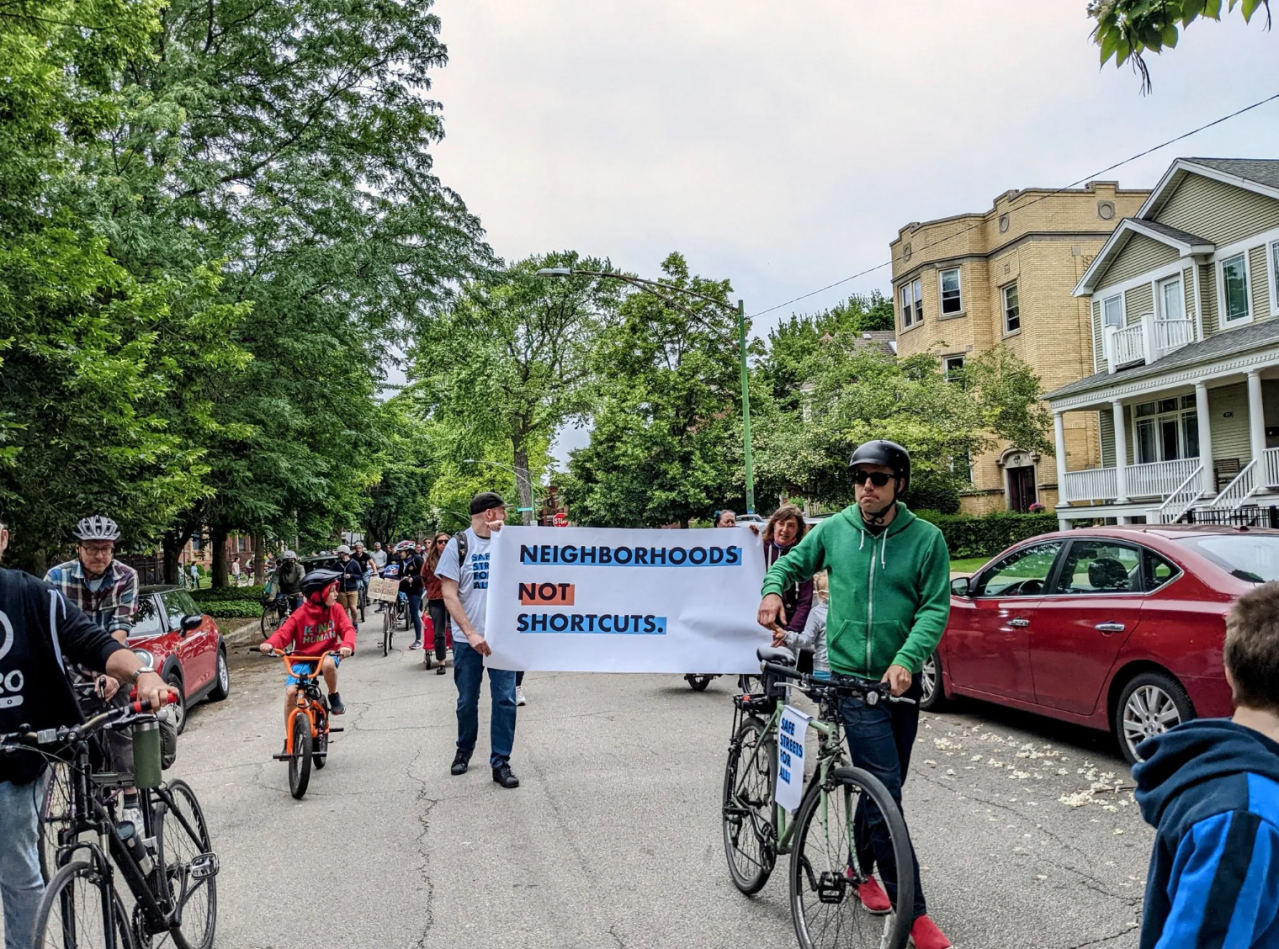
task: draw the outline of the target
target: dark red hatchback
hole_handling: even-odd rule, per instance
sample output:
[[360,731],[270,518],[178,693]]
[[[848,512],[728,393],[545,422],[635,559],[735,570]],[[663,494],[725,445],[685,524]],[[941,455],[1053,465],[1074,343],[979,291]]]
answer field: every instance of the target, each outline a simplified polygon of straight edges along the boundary
[[950,621],[937,653],[925,669],[924,708],[936,707],[946,696],[969,696],[1115,733],[1125,758],[1134,762],[1139,741],[1191,718],[1231,715],[1231,697],[1223,672],[1224,617],[1234,599],[1261,582],[1279,580],[1279,531],[1229,527],[1135,525],[1074,530],[1038,536],[1005,551],[971,576],[953,581]]

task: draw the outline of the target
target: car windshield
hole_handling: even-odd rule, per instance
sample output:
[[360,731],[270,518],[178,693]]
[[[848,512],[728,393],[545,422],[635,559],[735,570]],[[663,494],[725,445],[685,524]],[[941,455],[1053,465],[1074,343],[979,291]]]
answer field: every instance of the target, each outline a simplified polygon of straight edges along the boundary
[[133,626],[129,636],[140,638],[157,636],[164,632],[164,626],[156,606],[155,597],[150,595],[144,595],[139,600],[137,609],[133,617]]
[[1185,537],[1182,541],[1235,577],[1249,582],[1260,583],[1279,580],[1279,535],[1241,534],[1225,535],[1202,535]]

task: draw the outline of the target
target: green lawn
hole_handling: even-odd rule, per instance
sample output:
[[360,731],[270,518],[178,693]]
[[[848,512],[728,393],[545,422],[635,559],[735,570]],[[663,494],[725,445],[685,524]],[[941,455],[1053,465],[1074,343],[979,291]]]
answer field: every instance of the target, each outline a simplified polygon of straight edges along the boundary
[[956,559],[950,560],[950,570],[953,572],[966,573],[971,573],[975,571],[987,562],[991,558],[982,557],[978,558]]

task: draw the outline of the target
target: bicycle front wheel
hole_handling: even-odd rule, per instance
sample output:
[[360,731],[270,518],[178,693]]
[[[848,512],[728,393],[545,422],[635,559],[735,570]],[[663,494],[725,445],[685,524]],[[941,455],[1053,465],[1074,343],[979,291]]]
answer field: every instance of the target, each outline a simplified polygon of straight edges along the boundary
[[[795,844],[790,863],[790,893],[792,916],[801,949],[854,949],[858,947],[904,949],[912,922],[914,898],[914,865],[907,830],[901,813],[885,786],[872,775],[858,768],[835,768],[824,787],[813,783],[796,816]],[[899,911],[875,916],[863,906],[857,894],[858,886],[875,877],[876,872]]]
[[58,870],[57,853],[59,845],[59,833],[70,826],[73,805],[71,781],[72,775],[70,767],[67,763],[57,763],[50,770],[50,775],[45,787],[42,799],[38,829],[39,835],[39,860],[42,877],[47,884]]
[[389,609],[384,614],[383,627],[382,652],[384,657],[388,656],[395,622],[393,610]]
[[270,605],[264,606],[260,624],[263,639],[269,638],[279,627],[281,621],[278,609],[274,603]]
[[765,724],[758,718],[747,718],[742,723],[731,747],[725,773],[722,802],[722,813],[724,844],[730,875],[736,887],[745,894],[751,895],[762,889],[771,874],[775,861],[776,824],[773,797],[776,763],[776,742],[771,738],[764,739]]
[[296,799],[302,799],[308,787],[312,762],[312,739],[309,720],[306,715],[300,713],[295,716],[293,724],[293,753],[289,761],[289,779],[291,795]]
[[122,901],[110,882],[88,861],[76,861],[65,866],[56,873],[45,892],[36,915],[34,946],[38,949],[98,949],[103,946],[119,949],[134,949],[135,943]]
[[154,829],[159,845],[158,854],[159,878],[179,931],[192,949],[210,949],[213,943],[217,916],[216,880],[217,864],[203,811],[193,790],[183,780],[174,780],[151,795]]

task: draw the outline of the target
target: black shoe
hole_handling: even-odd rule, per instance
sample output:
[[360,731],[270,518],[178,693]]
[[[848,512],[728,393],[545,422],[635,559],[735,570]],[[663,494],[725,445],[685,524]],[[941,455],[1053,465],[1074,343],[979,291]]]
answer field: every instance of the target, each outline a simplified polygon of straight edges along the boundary
[[345,707],[338,693],[334,692],[328,695],[331,714],[336,715],[341,715],[345,713]]
[[446,674],[446,667],[442,661],[436,668],[436,675],[442,675]]
[[503,763],[492,771],[493,778],[494,782],[499,783],[504,789],[514,789],[520,786],[519,780],[514,774],[508,763]]
[[451,774],[455,776],[462,775],[468,770],[469,762],[469,754],[459,749],[456,753],[451,768]]

